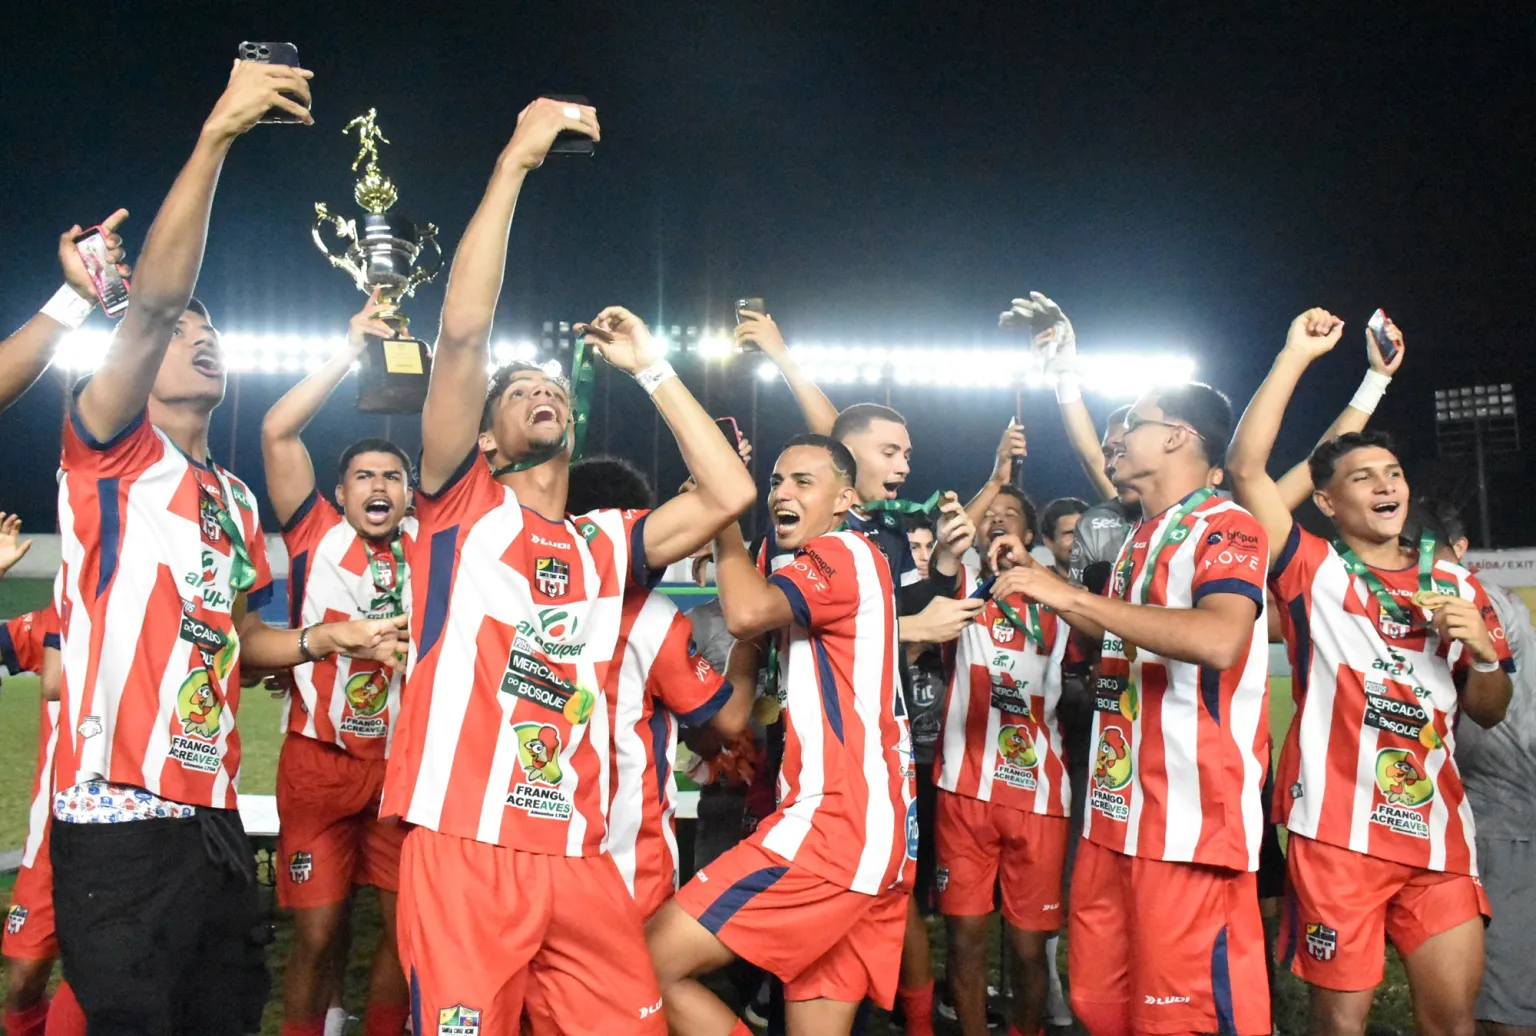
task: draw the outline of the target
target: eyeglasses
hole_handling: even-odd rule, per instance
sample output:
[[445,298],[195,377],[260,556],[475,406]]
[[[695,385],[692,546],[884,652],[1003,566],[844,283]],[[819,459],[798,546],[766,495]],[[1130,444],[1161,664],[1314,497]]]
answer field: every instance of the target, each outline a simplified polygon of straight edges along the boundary
[[1127,415],[1123,434],[1127,437],[1135,430],[1141,427],[1153,425],[1171,428],[1179,428],[1185,430],[1197,438],[1204,440],[1204,436],[1189,424],[1182,422],[1173,422],[1142,418],[1133,411]]

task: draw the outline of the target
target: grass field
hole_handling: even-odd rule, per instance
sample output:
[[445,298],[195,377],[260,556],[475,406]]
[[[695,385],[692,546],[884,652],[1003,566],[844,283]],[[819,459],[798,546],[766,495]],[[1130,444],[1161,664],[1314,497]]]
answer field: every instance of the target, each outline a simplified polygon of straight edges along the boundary
[[[35,753],[38,702],[36,681],[30,678],[7,679],[0,697],[0,848],[18,848],[23,840]],[[256,688],[244,697],[238,720],[245,751],[240,789],[248,793],[272,794],[275,788],[276,763],[281,737],[278,727],[281,704]],[[354,903],[354,947],[344,989],[345,1004],[355,1014],[361,1014],[366,994],[368,956],[378,936],[378,913],[371,891],[363,890]],[[1413,1031],[1406,984],[1400,963],[1389,953],[1387,980],[1379,992],[1372,1018],[1376,1034]],[[1277,1031],[1285,1036],[1298,1036],[1305,1031],[1305,991],[1298,981],[1286,974],[1280,976],[1276,1007]],[[277,998],[292,927],[279,917],[269,959],[273,974],[274,999],[268,1004],[262,1036],[278,1036],[282,1010]],[[1288,679],[1273,680],[1272,724],[1279,739],[1292,714]],[[937,965],[942,966],[943,927],[937,919],[929,923]],[[885,1036],[894,1031],[879,1011],[869,1027],[869,1036]],[[0,876],[0,900],[7,900],[13,876]],[[991,983],[999,985],[994,959]],[[955,1032],[940,1022],[940,1033]]]

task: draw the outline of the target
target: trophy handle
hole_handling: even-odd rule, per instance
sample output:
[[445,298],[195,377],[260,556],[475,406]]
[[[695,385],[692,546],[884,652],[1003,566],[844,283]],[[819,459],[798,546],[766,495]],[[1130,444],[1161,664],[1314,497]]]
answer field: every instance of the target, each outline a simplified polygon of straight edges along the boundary
[[441,270],[443,256],[441,246],[437,238],[438,228],[428,222],[420,232],[421,244],[424,250],[429,243],[433,249],[431,258],[416,267],[402,292],[402,296],[407,297],[418,287],[433,280]]
[[332,265],[343,270],[353,277],[361,287],[363,283],[363,270],[348,254],[344,247],[340,250],[333,249],[326,241],[321,231],[327,224],[331,225],[339,241],[356,241],[356,225],[354,221],[329,213],[325,203],[316,203],[316,218],[312,228],[312,237],[317,247],[328,259]]

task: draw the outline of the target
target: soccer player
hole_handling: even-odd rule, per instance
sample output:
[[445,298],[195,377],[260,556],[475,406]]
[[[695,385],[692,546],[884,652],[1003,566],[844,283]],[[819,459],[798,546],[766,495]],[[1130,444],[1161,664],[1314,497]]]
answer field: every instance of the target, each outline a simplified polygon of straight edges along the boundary
[[1115,479],[1135,491],[1148,515],[1126,540],[1104,597],[1070,585],[1045,568],[1022,566],[1017,589],[1089,635],[1102,630],[1102,664],[1093,688],[1095,760],[1082,841],[1073,873],[1068,933],[1073,1011],[1091,1033],[1267,1033],[1270,1029],[1262,928],[1254,885],[1263,821],[1260,795],[1268,753],[1263,527],[1235,503],[1215,497],[1209,485],[1232,426],[1227,398],[1204,384],[1189,384],[1145,393],[1126,415],[1123,450],[1116,460]]
[[64,970],[94,1031],[219,1034],[247,1032],[263,1005],[267,980],[261,950],[252,940],[260,918],[253,857],[235,806],[242,743],[237,726],[241,664],[270,671],[342,653],[390,658],[403,648],[403,620],[328,623],[297,630],[270,629],[257,614],[272,586],[255,501],[246,485],[212,462],[208,446],[209,418],[226,390],[220,339],[203,306],[193,298],[217,176],[231,145],[275,105],[308,121],[308,71],[246,61],[237,64],[147,235],[133,300],[98,371],[73,392],[64,431],[59,499],[63,563],[60,605],[63,674],[51,840],[57,930]]
[[1054,568],[1058,575],[1069,578],[1071,574],[1071,557],[1076,538],[1076,530],[1084,513],[1090,509],[1087,501],[1074,497],[1062,497],[1049,502],[1043,510],[1041,520],[1041,532],[1042,540],[1051,553],[1055,563]]
[[[1014,571],[1026,556],[1023,515],[1009,515],[1004,533],[992,539],[981,569],[964,568],[957,594],[983,593],[988,605],[953,646],[937,779],[938,880],[940,912],[946,916],[949,934],[948,974],[958,1023],[965,1036],[986,1036],[987,928],[1000,878],[1002,910],[1020,968],[1010,1036],[1029,1036],[1040,1030],[1048,989],[1047,936],[1059,929],[1062,916],[1062,873],[1068,837],[1070,794],[1056,712],[1061,690],[1061,663],[1069,632],[1053,612],[1013,591]],[[984,528],[997,520],[989,511]],[[994,508],[1008,498],[998,495]]]
[[776,684],[787,725],[779,807],[751,836],[701,870],[652,921],[648,935],[672,1031],[689,1036],[744,1036],[751,1030],[693,977],[742,957],[784,981],[790,1035],[848,1033],[865,996],[889,1009],[894,1002],[916,852],[909,737],[897,698],[895,602],[890,567],[868,536],[854,531],[835,532],[857,500],[855,463],[847,447],[830,437],[810,434],[790,439],[774,467],[769,501],[778,543],[795,552],[793,561],[765,579],[734,528],[721,533],[716,546],[717,582],[730,629],[741,640],[777,631],[781,675]]
[[[61,235],[57,246],[65,282],[37,314],[0,344],[0,412],[4,411],[37,380],[47,368],[59,344],[68,333],[79,328],[98,304],[92,280],[74,243],[74,238],[83,232],[77,224]],[[130,215],[126,209],[119,209],[101,223],[110,259],[125,278],[129,273],[122,242],[115,229]]]
[[[382,916],[381,935],[373,958],[364,1030],[365,1036],[399,1036],[409,1015],[409,996],[394,939],[399,860],[405,832],[398,822],[378,817],[386,759],[399,710],[402,669],[370,660],[338,658],[295,666],[286,706],[285,737],[278,764],[277,794],[280,823],[277,875],[278,905],[293,912],[296,937],[284,973],[284,1036],[321,1036],[332,986],[330,947],[342,934],[353,886],[375,886]],[[337,619],[386,619],[409,611],[408,560],[413,550],[415,519],[408,518],[410,465],[406,452],[392,441],[370,438],[353,443],[340,455],[334,501],[318,494],[312,459],[300,436],[367,346],[366,334],[391,339],[393,307],[374,294],[350,322],[346,344],[322,366],[294,386],[266,414],[261,430],[268,494],[290,556],[289,613],[296,628]]]
[[[1531,1036],[1536,1033],[1536,991],[1529,979],[1531,962],[1536,959],[1536,893],[1531,884],[1536,873],[1536,807],[1527,789],[1536,786],[1536,635],[1527,606],[1514,591],[1487,582],[1483,585],[1506,636],[1516,669],[1512,696],[1503,721],[1486,730],[1473,723],[1459,726],[1455,755],[1477,823],[1476,839],[1479,876],[1493,910],[1485,935],[1486,968],[1474,1012],[1480,1026],[1492,1036]],[[1459,562],[1469,547],[1465,527],[1454,506],[1416,498],[1412,510],[1423,507],[1442,547]]]
[[575,416],[565,383],[526,363],[503,367],[487,385],[490,333],[503,276],[510,223],[522,187],[561,131],[600,134],[593,108],[541,98],[524,109],[454,257],[422,422],[423,451],[416,507],[419,545],[412,567],[412,664],[389,762],[382,811],[413,824],[403,848],[397,934],[412,991],[415,1032],[515,1033],[530,983],[566,1032],[664,1032],[657,981],[645,953],[640,914],[604,844],[610,741],[605,690],[616,647],[627,586],[652,583],[666,565],[687,557],[750,506],[756,495],[748,469],[665,361],[643,322],[622,307],[607,308],[582,332],[610,365],[633,376],[671,427],[698,488],[647,512],[600,510],[572,518],[565,510]]
[[1311,986],[1311,1029],[1318,1034],[1362,1033],[1383,968],[1383,940],[1391,938],[1405,962],[1419,1028],[1428,1033],[1471,1032],[1483,960],[1484,895],[1478,884],[1473,818],[1453,756],[1458,712],[1487,727],[1501,721],[1511,695],[1506,636],[1481,585],[1462,568],[1435,560],[1432,535],[1408,547],[1401,542],[1409,505],[1409,489],[1390,441],[1379,433],[1347,433],[1317,447],[1310,460],[1315,503],[1333,523],[1338,538],[1332,543],[1301,529],[1264,469],[1287,403],[1304,370],[1338,343],[1344,324],[1326,310],[1312,309],[1292,321],[1286,343],[1244,416],[1226,468],[1238,497],[1262,521],[1269,539],[1270,585],[1283,611],[1297,708],[1279,763],[1277,817],[1288,829],[1292,969]]
[[[52,871],[48,849],[53,762],[59,706],[60,646],[57,612],[53,604],[0,625],[0,671],[9,676],[36,672],[40,678],[40,711],[36,773],[20,870],[13,888],[0,951],[6,959],[5,1036],[41,1036],[49,1028],[58,1036],[84,1036],[86,1023],[67,981],[61,984],[51,1002],[45,993],[59,952],[54,919]],[[0,576],[26,551],[15,517],[0,514]]]

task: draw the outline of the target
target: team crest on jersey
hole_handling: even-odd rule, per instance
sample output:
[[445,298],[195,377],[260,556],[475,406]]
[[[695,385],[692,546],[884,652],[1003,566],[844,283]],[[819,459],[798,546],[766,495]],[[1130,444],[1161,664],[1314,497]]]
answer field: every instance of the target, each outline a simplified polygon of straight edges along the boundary
[[569,591],[570,573],[569,563],[555,557],[543,557],[535,559],[535,584],[540,593],[549,598],[556,599],[565,597]]
[[29,911],[27,907],[18,904],[11,907],[7,916],[5,932],[9,935],[18,935],[22,930],[27,920]]
[[218,509],[206,495],[200,498],[199,511],[199,522],[202,535],[205,540],[210,543],[217,543],[222,535],[222,530],[218,521]]
[[387,724],[380,716],[387,705],[390,679],[390,671],[381,669],[368,672],[353,674],[344,686],[344,694],[351,713],[342,719],[340,726],[342,732],[365,738],[383,737],[387,730]]
[[998,617],[992,623],[992,636],[997,643],[1004,644],[1010,643],[1017,634],[1017,630],[1006,617]]
[[[542,637],[562,644],[576,636],[580,625],[578,616],[572,611],[561,608],[544,608],[538,612],[539,630]],[[550,596],[559,596],[562,594],[550,594]]]
[[513,724],[524,781],[519,782],[508,797],[507,804],[523,810],[533,816],[547,819],[568,820],[573,812],[571,802],[558,786],[563,776],[560,761],[561,742],[558,730],[551,725],[535,723]]
[[311,853],[304,851],[299,851],[291,854],[288,864],[288,868],[290,880],[296,884],[302,884],[308,882],[312,876],[313,862]]
[[437,1036],[479,1036],[481,1011],[461,1005],[456,1005],[449,1008],[439,1010],[438,1017]]
[[1038,764],[1038,758],[1029,729],[1019,725],[1008,725],[1000,728],[997,739],[1000,761],[995,773],[996,778],[1009,786],[1032,791],[1037,787],[1036,768]]
[[1399,833],[1427,839],[1431,832],[1422,811],[1434,798],[1435,786],[1417,757],[1410,749],[1388,748],[1378,752],[1374,769],[1376,783],[1384,799],[1373,808],[1370,820]]
[[1332,960],[1336,954],[1338,937],[1337,931],[1320,923],[1307,923],[1305,927],[1305,945],[1307,953],[1317,960],[1326,962]]
[[1385,638],[1392,639],[1404,639],[1411,635],[1413,631],[1411,625],[1393,620],[1387,614],[1383,613],[1378,616],[1379,629]]
[[182,733],[172,736],[168,754],[186,768],[211,773],[219,769],[220,759],[217,738],[221,725],[223,705],[206,669],[200,668],[188,674],[177,691],[176,712]]

